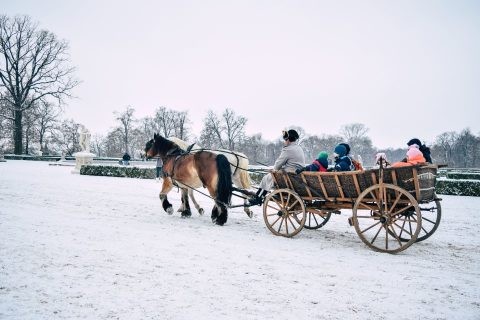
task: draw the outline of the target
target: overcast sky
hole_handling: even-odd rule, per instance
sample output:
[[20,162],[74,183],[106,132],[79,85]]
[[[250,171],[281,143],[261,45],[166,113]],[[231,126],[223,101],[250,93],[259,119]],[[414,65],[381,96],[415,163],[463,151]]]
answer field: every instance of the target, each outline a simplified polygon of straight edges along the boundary
[[65,115],[85,125],[93,133],[104,134],[115,125],[113,112],[123,110],[129,105],[134,107],[138,118],[153,114],[156,107],[162,106],[180,111],[188,110],[194,133],[198,135],[208,108],[220,113],[227,107],[248,118],[246,132],[250,134],[261,132],[266,140],[278,139],[281,130],[293,125],[302,126],[308,134],[337,134],[343,124],[362,123],[367,126],[374,145],[378,147],[402,147],[414,136],[432,143],[438,134],[447,131],[459,131],[469,126],[475,135],[480,133],[480,1],[260,1],[99,1],[1,0],[1,14],[28,14],[43,27],[69,41],[72,64],[77,67],[76,75],[83,82],[74,92],[78,99],[70,100]]

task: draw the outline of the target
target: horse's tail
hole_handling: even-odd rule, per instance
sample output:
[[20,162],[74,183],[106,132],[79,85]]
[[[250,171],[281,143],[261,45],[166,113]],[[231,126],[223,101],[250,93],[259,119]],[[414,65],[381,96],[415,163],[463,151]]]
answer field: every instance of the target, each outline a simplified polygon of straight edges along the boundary
[[230,164],[227,158],[223,154],[218,154],[216,158],[218,175],[217,190],[217,200],[218,200],[228,205],[230,203],[232,195],[232,181]]
[[242,189],[250,189],[251,187],[251,181],[250,176],[248,170],[249,163],[248,159],[242,158],[239,162],[239,175]]

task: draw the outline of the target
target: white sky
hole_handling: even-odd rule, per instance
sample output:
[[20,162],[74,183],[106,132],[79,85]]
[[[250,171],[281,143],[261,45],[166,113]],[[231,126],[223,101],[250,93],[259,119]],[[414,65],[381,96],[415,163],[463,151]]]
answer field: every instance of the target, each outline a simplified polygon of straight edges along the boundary
[[199,134],[207,110],[211,109],[219,113],[227,107],[248,118],[247,134],[261,132],[267,140],[278,138],[281,130],[291,125],[301,126],[310,134],[337,134],[342,125],[357,122],[367,125],[374,145],[378,147],[401,147],[414,136],[431,143],[438,134],[447,131],[459,131],[468,127],[476,134],[480,134],[480,1],[178,1],[43,1],[1,0],[1,14],[30,14],[41,26],[69,41],[72,64],[78,68],[76,74],[83,82],[74,92],[78,99],[70,101],[66,116],[86,125],[93,133],[105,134],[115,124],[113,111],[124,110],[128,104],[134,107],[138,118],[153,114],[156,107],[161,106],[181,111],[188,110],[195,134]]

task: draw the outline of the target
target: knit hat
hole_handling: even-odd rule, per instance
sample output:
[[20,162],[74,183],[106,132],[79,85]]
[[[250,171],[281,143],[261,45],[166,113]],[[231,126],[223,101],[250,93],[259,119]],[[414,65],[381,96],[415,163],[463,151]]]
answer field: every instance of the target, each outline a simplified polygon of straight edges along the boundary
[[318,154],[317,159],[320,160],[324,160],[328,159],[328,153],[324,151],[322,151]]
[[417,138],[412,138],[411,140],[407,142],[407,145],[410,146],[414,144],[418,145],[419,146],[423,145],[422,144],[421,141]]
[[346,150],[346,154],[344,155],[348,155],[350,152],[350,148],[349,144],[345,143],[341,143],[338,145],[342,145],[345,146]]
[[339,157],[342,157],[346,155],[346,147],[344,145],[340,144],[336,146],[334,150],[335,153],[338,154]]
[[417,148],[413,147],[414,148],[409,148],[406,154],[409,160],[412,159],[419,157],[419,156],[423,157],[423,155],[421,151]]

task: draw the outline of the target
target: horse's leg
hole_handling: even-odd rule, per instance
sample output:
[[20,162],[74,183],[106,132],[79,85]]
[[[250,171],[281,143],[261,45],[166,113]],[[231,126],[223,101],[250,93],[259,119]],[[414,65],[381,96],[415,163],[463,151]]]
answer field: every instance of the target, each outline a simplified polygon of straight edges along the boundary
[[218,225],[223,226],[227,220],[228,216],[227,208],[226,207],[223,203],[216,201],[216,203],[212,212],[212,216],[213,214],[213,210],[214,210],[218,211],[217,212],[218,216],[215,222]]
[[173,186],[172,182],[170,178],[165,178],[163,181],[162,189],[159,195],[159,197],[162,202],[162,206],[165,211],[170,215],[173,214],[173,210],[172,205],[168,200],[167,197],[167,193],[171,190]]
[[[237,187],[241,189],[245,189],[247,187],[243,185],[240,176],[241,171],[239,170],[238,169],[232,177],[232,181],[235,185]],[[253,211],[251,211],[248,205],[249,205],[248,199],[246,197],[244,200],[244,211],[250,219],[251,218],[253,217]]]
[[197,202],[194,196],[194,190],[190,188],[188,190],[188,194],[192,201],[196,209],[200,215],[202,215],[204,214],[204,210]]
[[217,223],[217,221],[219,214],[218,209],[216,205],[215,204],[212,210],[211,217],[213,223]]
[[181,189],[182,195],[182,201],[184,209],[181,214],[182,217],[186,218],[191,216],[191,212],[189,204],[188,193],[188,188],[183,188]]

